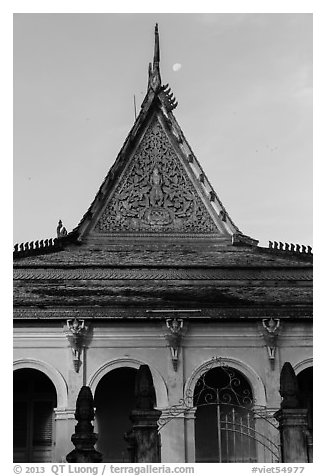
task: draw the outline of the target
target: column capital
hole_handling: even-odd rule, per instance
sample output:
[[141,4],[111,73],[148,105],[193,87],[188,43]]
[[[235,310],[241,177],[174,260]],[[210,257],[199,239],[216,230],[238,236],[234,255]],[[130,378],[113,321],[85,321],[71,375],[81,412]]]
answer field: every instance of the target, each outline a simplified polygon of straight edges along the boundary
[[307,427],[307,417],[308,409],[280,409],[273,415],[282,427],[291,426]]
[[275,413],[277,412],[278,408],[272,407],[267,407],[255,406],[251,409],[254,413],[254,418],[258,420],[258,419],[262,418],[263,419],[271,419],[275,418]]
[[160,420],[175,418],[195,418],[195,413],[197,409],[197,407],[188,407],[181,405],[174,405],[174,406],[161,409],[162,414],[161,415]]
[[75,409],[64,409],[56,408],[54,409],[55,415],[55,420],[75,420]]
[[138,428],[155,428],[157,427],[157,423],[161,415],[161,411],[153,409],[154,410],[145,410],[135,409],[131,411],[130,416],[130,420],[132,421],[133,425],[133,429]]

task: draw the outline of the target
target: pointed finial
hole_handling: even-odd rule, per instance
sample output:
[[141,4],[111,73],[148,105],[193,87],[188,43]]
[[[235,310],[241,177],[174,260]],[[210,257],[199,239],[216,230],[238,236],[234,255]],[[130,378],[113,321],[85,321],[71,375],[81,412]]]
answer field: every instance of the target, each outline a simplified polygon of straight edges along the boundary
[[160,60],[159,37],[158,29],[158,25],[156,22],[155,29],[155,38],[154,49],[153,66],[149,68],[149,82],[148,86],[152,88],[155,92],[156,91],[161,87],[161,81],[159,65]]
[[299,408],[299,392],[298,383],[296,375],[292,366],[289,362],[285,362],[281,370],[280,377],[280,394],[282,398],[281,408],[288,408],[292,409]]
[[155,38],[154,53],[153,66],[158,68],[159,66],[160,59],[159,40],[158,25],[156,22],[155,29]]
[[92,393],[89,387],[83,386],[77,396],[75,417],[77,421],[77,425],[75,427],[75,432],[70,439],[75,447],[66,457],[66,460],[70,463],[100,463],[102,460],[102,454],[94,449],[94,445],[97,440],[97,435],[94,431],[92,420],[94,420],[94,401]]
[[140,410],[153,410],[156,403],[156,399],[155,390],[153,383],[152,375],[149,366],[144,364],[140,366],[137,372],[135,382],[135,390],[136,408]]

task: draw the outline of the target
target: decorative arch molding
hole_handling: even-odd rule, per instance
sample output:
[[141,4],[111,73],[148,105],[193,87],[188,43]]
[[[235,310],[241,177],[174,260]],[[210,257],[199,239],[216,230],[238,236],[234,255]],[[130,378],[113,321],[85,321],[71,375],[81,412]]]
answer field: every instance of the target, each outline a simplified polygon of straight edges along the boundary
[[227,357],[212,357],[211,359],[207,360],[194,370],[186,382],[184,389],[184,395],[187,396],[193,395],[196,384],[198,380],[207,370],[225,365],[233,368],[243,374],[247,379],[252,388],[253,396],[256,405],[260,407],[266,407],[266,394],[265,387],[261,378],[255,370],[243,361]]
[[308,358],[304,360],[299,362],[293,366],[296,376],[297,375],[302,371],[310,367],[313,367],[313,358]]
[[13,366],[14,371],[21,369],[34,369],[39,371],[43,373],[51,380],[55,387],[57,395],[57,409],[66,409],[68,404],[68,388],[65,380],[61,373],[51,365],[45,362],[39,360],[33,359],[21,359],[14,361]]
[[[99,382],[105,375],[113,370],[124,367],[129,367],[137,369],[142,365],[147,363],[137,359],[127,358],[120,358],[112,361],[107,362],[100,367],[90,378],[88,384],[94,396],[95,394],[96,388]],[[168,405],[168,397],[167,388],[164,380],[160,373],[156,369],[149,365],[152,374],[154,386],[155,387],[157,402],[157,409],[166,408]]]

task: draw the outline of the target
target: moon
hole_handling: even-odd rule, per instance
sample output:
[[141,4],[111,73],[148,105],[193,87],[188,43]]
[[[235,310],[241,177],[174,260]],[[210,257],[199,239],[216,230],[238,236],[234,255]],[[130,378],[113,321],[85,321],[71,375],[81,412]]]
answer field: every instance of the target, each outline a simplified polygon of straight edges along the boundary
[[177,72],[178,71],[182,68],[182,65],[179,63],[174,63],[172,67],[173,71]]

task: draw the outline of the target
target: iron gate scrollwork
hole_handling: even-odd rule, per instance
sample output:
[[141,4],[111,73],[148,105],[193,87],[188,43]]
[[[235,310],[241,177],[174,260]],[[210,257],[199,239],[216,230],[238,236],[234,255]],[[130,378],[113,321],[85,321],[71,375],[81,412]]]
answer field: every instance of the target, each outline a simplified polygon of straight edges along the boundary
[[160,430],[172,419],[180,414],[195,410],[196,458],[196,462],[220,462],[224,463],[241,462],[280,462],[279,435],[277,423],[266,413],[266,409],[256,405],[248,382],[238,371],[227,365],[219,358],[215,358],[202,369],[201,375],[196,384],[193,392],[189,391],[179,403],[169,408],[159,422]]

